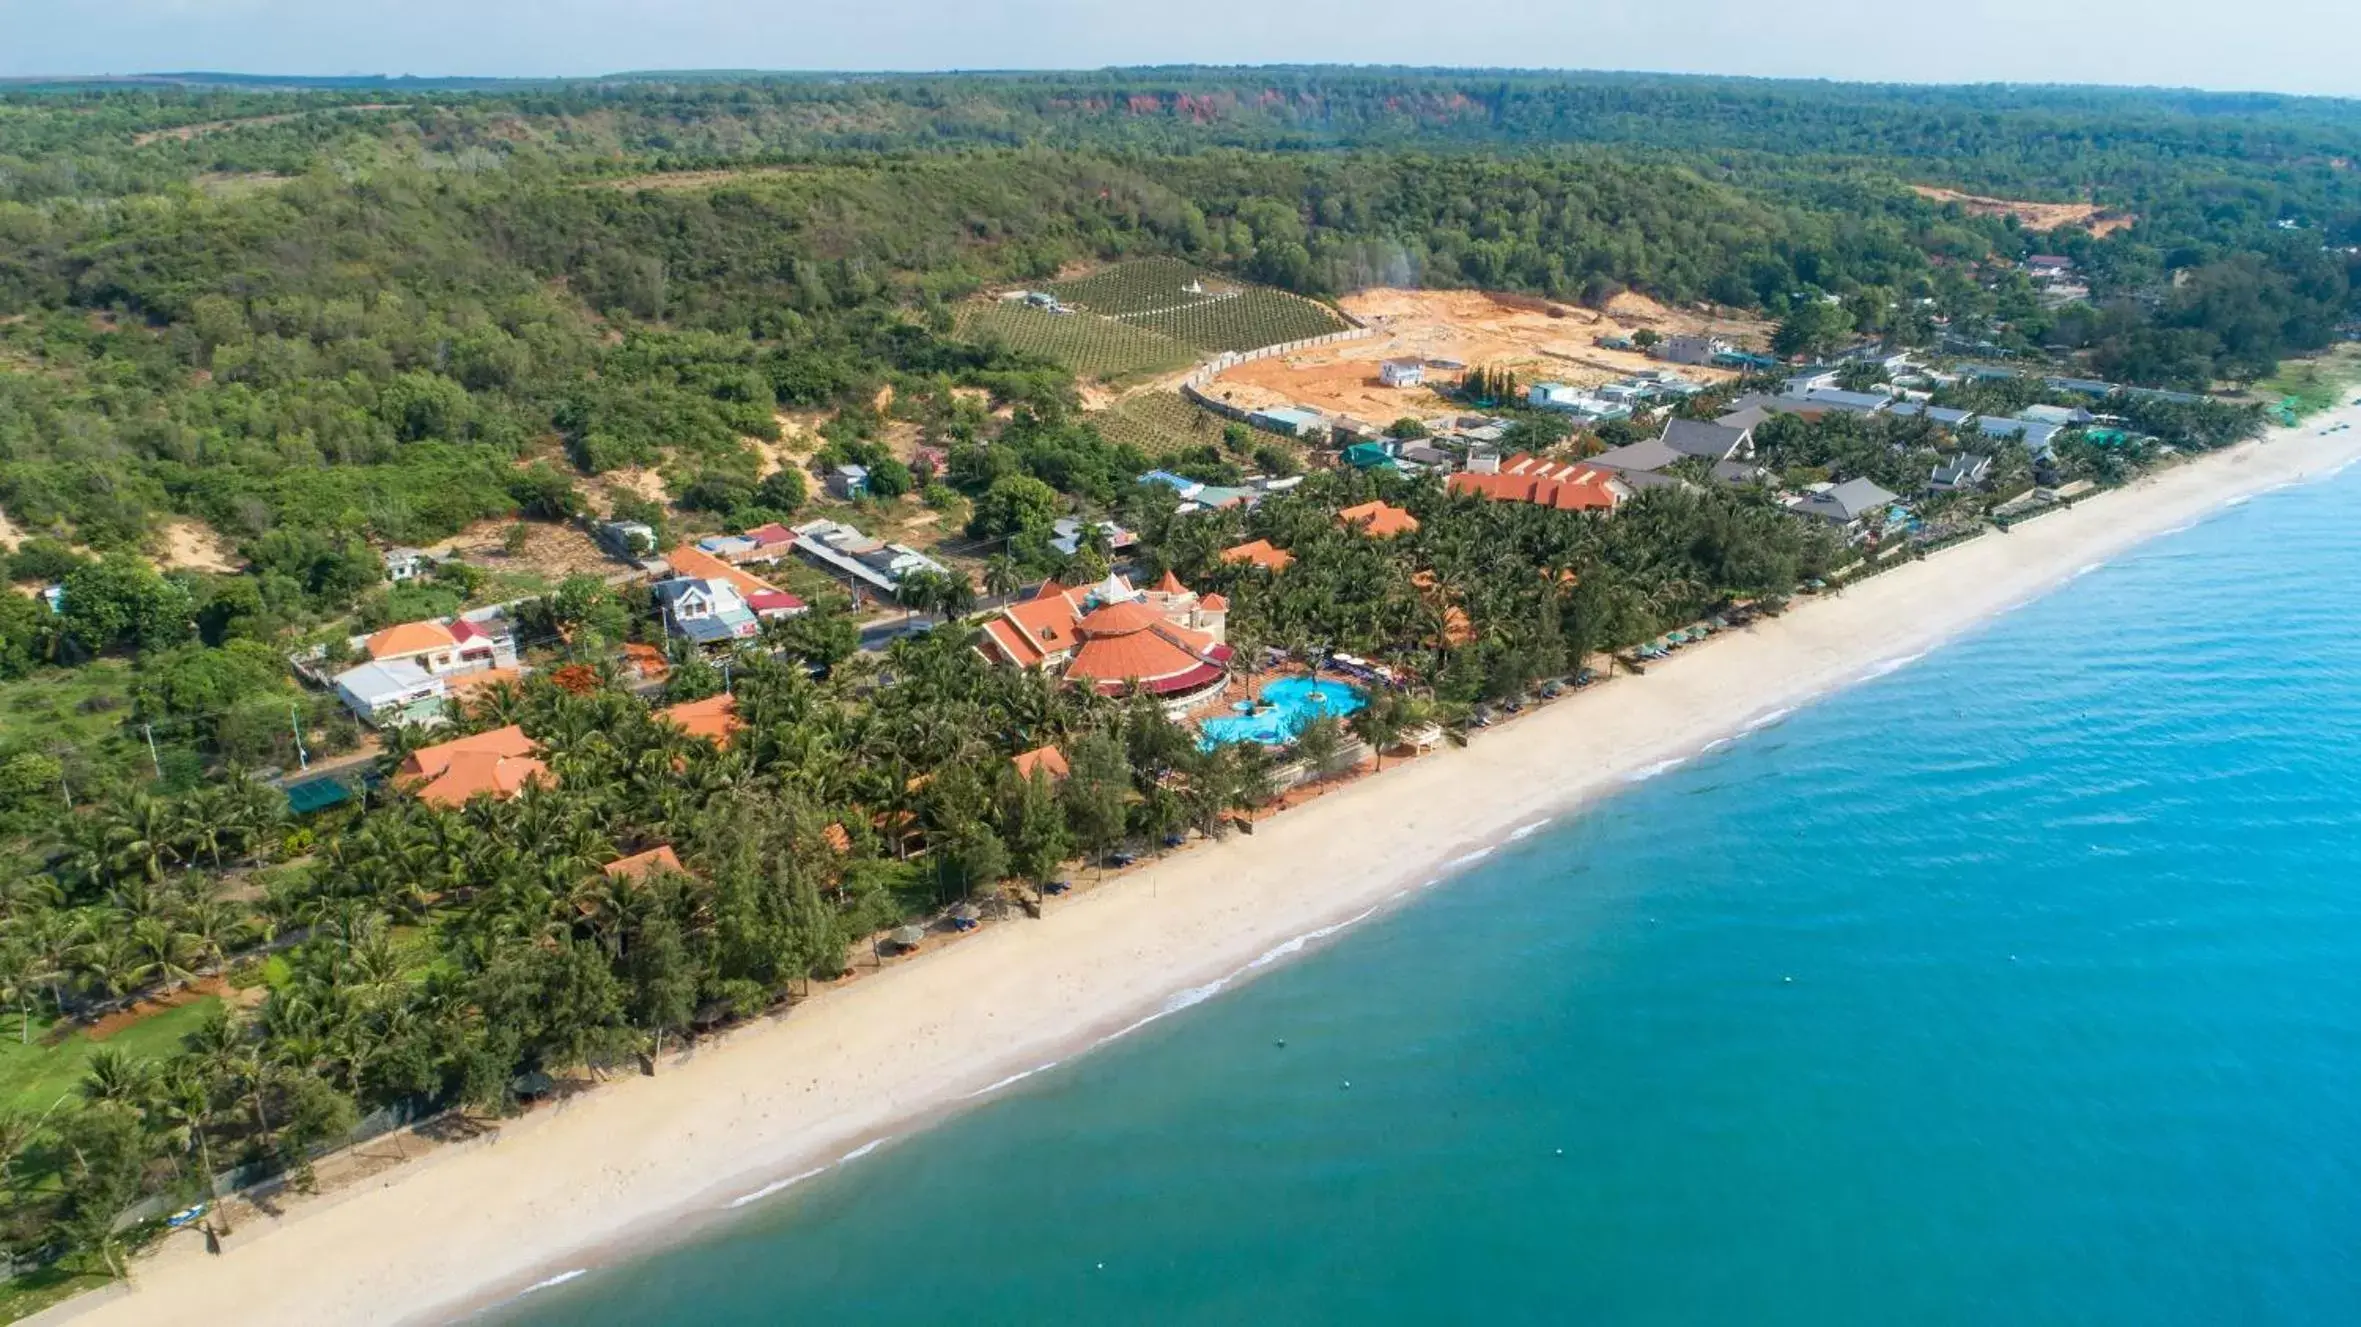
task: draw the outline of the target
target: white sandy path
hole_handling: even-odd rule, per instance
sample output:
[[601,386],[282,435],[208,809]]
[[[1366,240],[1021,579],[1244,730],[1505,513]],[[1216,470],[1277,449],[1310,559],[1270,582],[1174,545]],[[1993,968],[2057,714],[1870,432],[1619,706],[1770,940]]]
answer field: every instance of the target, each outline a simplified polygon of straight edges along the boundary
[[631,1079],[507,1127],[497,1142],[458,1146],[354,1189],[294,1205],[285,1220],[244,1229],[219,1259],[185,1236],[138,1266],[133,1290],[87,1297],[61,1314],[96,1325],[231,1321],[247,1326],[441,1320],[560,1271],[623,1257],[622,1249],[681,1234],[763,1184],[825,1163],[1004,1078],[1058,1058],[1159,1008],[1176,992],[1223,978],[1290,938],[1376,907],[1445,871],[1450,860],[1739,728],[1915,654],[2149,537],[2191,523],[2236,496],[2322,475],[2361,454],[2361,429],[2321,438],[2313,426],[2218,455],[1872,579],[1843,593],[1481,736],[1471,748],[1431,755],[1265,822],[1257,834],[1189,852],[1029,923],[1012,923],[809,1004],[648,1079]]

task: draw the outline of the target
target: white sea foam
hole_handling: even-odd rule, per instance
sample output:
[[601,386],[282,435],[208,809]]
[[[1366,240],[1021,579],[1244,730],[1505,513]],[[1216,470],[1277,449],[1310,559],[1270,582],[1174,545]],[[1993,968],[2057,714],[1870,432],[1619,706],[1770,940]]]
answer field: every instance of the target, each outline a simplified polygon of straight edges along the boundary
[[1487,846],[1450,859],[1442,864],[1446,873],[1479,862],[1492,855],[1496,851],[1495,847]]
[[1794,712],[1793,708],[1783,707],[1771,710],[1746,722],[1740,729],[1741,733],[1752,733],[1776,724],[1791,716]]
[[1343,920],[1303,933],[1267,950],[1240,969],[1240,973],[1262,968],[1283,958],[1302,951],[1309,943],[1333,935],[1374,915],[1378,909],[1371,907]]
[[872,1153],[889,1141],[889,1136],[882,1136],[858,1147],[840,1157],[835,1164],[842,1166]]
[[1007,1076],[985,1087],[967,1094],[966,1100],[990,1095],[1058,1066],[1063,1061],[1053,1060]]
[[2069,581],[2078,580],[2101,569],[2105,566],[2105,562],[2092,562],[2081,565],[2068,577]]
[[1625,781],[1633,784],[1645,782],[1677,768],[1686,762],[1687,757],[1675,757],[1653,763],[1633,771],[1625,776]]
[[769,1197],[788,1188],[824,1173],[827,1167],[817,1167],[770,1183],[732,1200],[727,1206],[732,1209],[742,1207]]
[[1921,651],[1905,655],[1879,661],[1868,668],[1861,676],[1861,680],[1867,681],[1885,677],[1926,657],[1927,652]]
[[1507,837],[1507,842],[1517,842],[1529,837],[1551,823],[1548,817],[1519,827],[1511,832]]
[[554,1275],[534,1283],[518,1293],[518,1298],[545,1289],[564,1284],[587,1274],[589,1269],[577,1267]]
[[2252,495],[2242,494],[2228,500],[2223,505],[2230,508],[2241,507],[2248,504],[2252,499]]
[[1701,753],[1710,754],[1733,744],[1735,737],[1723,737],[1714,739],[1706,743],[1701,749]]

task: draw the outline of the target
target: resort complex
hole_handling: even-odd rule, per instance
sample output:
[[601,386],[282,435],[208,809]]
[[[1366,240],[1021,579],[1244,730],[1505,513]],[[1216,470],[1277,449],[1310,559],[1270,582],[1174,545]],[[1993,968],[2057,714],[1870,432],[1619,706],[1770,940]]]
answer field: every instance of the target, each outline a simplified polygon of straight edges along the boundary
[[[805,1172],[1160,1010],[1177,989],[1253,972],[1600,790],[1686,758],[2230,496],[2337,461],[2361,363],[2361,174],[2361,139],[2324,108],[1961,88],[1922,98],[1876,89],[1419,71],[1176,69],[992,77],[694,78],[318,87],[195,77],[11,88],[0,124],[0,549],[0,1002],[18,1034],[0,1054],[0,1256],[23,1310],[114,1280],[91,1321],[451,1318],[585,1263],[526,1269],[628,1225],[595,1203],[697,1211]],[[374,1257],[357,1269],[303,1231],[344,1231]],[[570,1177],[503,1159],[566,1153]]]

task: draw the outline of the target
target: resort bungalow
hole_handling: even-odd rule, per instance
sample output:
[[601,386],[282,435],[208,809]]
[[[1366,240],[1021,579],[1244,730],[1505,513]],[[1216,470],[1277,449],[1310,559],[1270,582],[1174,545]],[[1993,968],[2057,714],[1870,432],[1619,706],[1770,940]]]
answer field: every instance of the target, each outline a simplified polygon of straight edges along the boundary
[[1397,468],[1395,458],[1387,443],[1362,442],[1353,444],[1342,451],[1340,458],[1345,465],[1363,470]]
[[1899,498],[1867,478],[1855,478],[1839,484],[1819,486],[1790,504],[1789,511],[1836,525],[1850,538],[1857,538],[1883,526],[1885,513]]
[[661,874],[686,875],[686,870],[671,845],[666,844],[637,854],[619,858],[604,865],[602,872],[611,880],[642,881]]
[[698,644],[710,646],[758,636],[761,620],[799,615],[809,608],[803,601],[701,549],[684,546],[674,550],[668,559],[675,575],[651,587],[664,618],[668,634],[678,634]]
[[653,717],[680,729],[692,736],[702,738],[717,745],[725,745],[743,724],[736,714],[734,697],[726,692],[702,700],[680,703],[656,710]]
[[1993,466],[1993,457],[1971,453],[1960,453],[1933,468],[1930,483],[1935,490],[1946,492],[1977,487],[1988,479]]
[[1156,697],[1175,713],[1223,685],[1231,650],[1225,643],[1227,602],[1220,595],[1197,596],[1169,572],[1157,586],[1143,592],[1117,574],[1088,589],[1070,589],[1051,582],[1030,600],[1005,607],[985,622],[975,646],[984,657],[1013,666],[1053,671],[1071,684],[1088,686],[1105,695],[1123,695],[1136,689]]
[[1523,502],[1560,510],[1611,511],[1630,496],[1633,488],[1620,477],[1588,462],[1574,463],[1555,462],[1521,453],[1501,461],[1495,473],[1466,472],[1450,476],[1446,486],[1452,494],[1469,494],[1490,500]]
[[1379,375],[1381,383],[1388,387],[1402,388],[1422,385],[1424,381],[1425,365],[1422,359],[1388,359],[1380,365]]
[[1273,574],[1283,571],[1293,563],[1292,554],[1275,547],[1266,539],[1257,539],[1222,550],[1220,558],[1223,562],[1251,564]]
[[814,562],[846,578],[857,587],[864,586],[884,594],[892,594],[904,576],[919,569],[949,575],[946,566],[906,545],[886,543],[871,537],[849,525],[827,520],[818,520],[793,527],[796,550]]
[[395,776],[396,785],[414,790],[421,801],[447,808],[461,807],[479,795],[505,801],[518,795],[528,784],[550,778],[547,768],[536,756],[536,745],[515,724],[499,729],[422,748],[405,757]]
[[1012,765],[1019,779],[1030,781],[1038,775],[1049,779],[1052,783],[1061,782],[1070,775],[1070,766],[1058,747],[1050,744],[1018,754],[1012,758]]
[[1383,539],[1417,531],[1420,523],[1408,510],[1379,501],[1373,501],[1340,510],[1339,521],[1348,528],[1357,528],[1371,537]]

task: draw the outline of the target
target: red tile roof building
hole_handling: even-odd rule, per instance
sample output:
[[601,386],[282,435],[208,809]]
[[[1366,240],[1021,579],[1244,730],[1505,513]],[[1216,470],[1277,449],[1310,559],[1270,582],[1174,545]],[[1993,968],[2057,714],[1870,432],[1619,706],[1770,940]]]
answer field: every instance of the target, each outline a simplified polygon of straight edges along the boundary
[[1490,500],[1524,502],[1560,510],[1613,511],[1631,492],[1608,471],[1579,463],[1556,462],[1520,453],[1503,461],[1497,473],[1462,472],[1449,476],[1448,489],[1452,494],[1473,494]]
[[1292,564],[1293,559],[1290,553],[1276,548],[1263,538],[1225,549],[1220,555],[1222,561],[1232,563],[1249,563],[1272,573],[1283,571]]
[[654,717],[676,725],[691,735],[709,740],[719,745],[725,745],[741,724],[735,713],[734,697],[726,692],[701,700],[677,704],[657,710]]
[[397,772],[396,783],[415,789],[421,801],[452,808],[463,806],[479,794],[503,801],[518,795],[527,783],[549,779],[547,768],[535,755],[537,747],[517,725],[510,726],[422,748],[408,755]]
[[1057,671],[1070,682],[1092,686],[1104,694],[1121,695],[1136,687],[1176,705],[1191,701],[1222,684],[1230,651],[1224,640],[1227,604],[1218,597],[1200,598],[1169,573],[1155,588],[1141,592],[1118,575],[1084,591],[1046,583],[1033,599],[1007,606],[985,623],[977,648],[989,658],[1016,666]]
[[653,849],[607,863],[602,869],[609,878],[641,880],[660,872],[686,874],[685,868],[670,845],[660,845]]
[[1373,538],[1389,538],[1419,530],[1419,522],[1408,510],[1379,501],[1372,501],[1341,510],[1338,514],[1340,521],[1348,527],[1357,527]]

